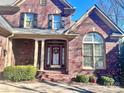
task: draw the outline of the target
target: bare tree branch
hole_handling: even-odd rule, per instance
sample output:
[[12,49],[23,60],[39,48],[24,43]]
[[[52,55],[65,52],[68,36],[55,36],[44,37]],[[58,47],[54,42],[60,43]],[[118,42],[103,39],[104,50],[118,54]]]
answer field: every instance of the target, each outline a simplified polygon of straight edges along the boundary
[[124,0],[98,0],[98,6],[112,19],[118,26],[124,30],[124,23],[122,19],[124,19]]
[[124,8],[124,0],[111,0],[114,2],[119,5],[123,10]]

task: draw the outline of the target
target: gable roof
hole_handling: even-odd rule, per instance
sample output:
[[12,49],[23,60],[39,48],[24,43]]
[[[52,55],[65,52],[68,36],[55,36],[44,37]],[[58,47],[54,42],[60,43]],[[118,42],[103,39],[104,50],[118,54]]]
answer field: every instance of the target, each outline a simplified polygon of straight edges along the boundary
[[[61,15],[64,16],[68,16],[74,13],[75,11],[75,9],[65,0],[50,0],[62,11]],[[4,1],[2,0],[0,1],[1,3],[4,2],[3,5],[5,5],[18,6],[22,4],[22,3],[26,1],[27,0],[6,0]],[[7,2],[8,1],[10,2]]]
[[70,31],[69,30],[66,32],[64,33],[69,33],[71,31],[75,31],[73,30],[82,22],[95,10],[96,10],[96,12],[101,19],[104,19],[104,22],[110,26],[108,27],[112,27],[110,28],[114,29],[114,31],[121,33],[119,34],[124,34],[124,32],[111,20],[100,8],[99,9],[97,5],[94,5],[91,9],[86,12],[75,24],[70,28]]
[[12,28],[2,16],[0,14],[0,34],[4,35],[5,36],[11,35],[13,33],[10,31],[14,30]]
[[12,34],[11,32],[1,26],[0,27],[0,35],[7,37],[8,36]]
[[74,13],[75,12],[75,8],[74,8],[65,0],[50,0],[62,11],[61,15],[64,16],[68,16]]
[[10,31],[12,31],[13,30],[11,25],[5,20],[7,19],[4,19],[4,17],[0,15],[0,26]]

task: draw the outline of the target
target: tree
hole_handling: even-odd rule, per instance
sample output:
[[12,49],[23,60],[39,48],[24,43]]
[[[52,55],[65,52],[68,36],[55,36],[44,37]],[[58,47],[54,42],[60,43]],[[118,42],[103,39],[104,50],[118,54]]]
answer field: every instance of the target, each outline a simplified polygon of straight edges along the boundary
[[[108,17],[112,19],[124,32],[124,0],[98,0],[98,2],[97,2],[100,9],[104,11],[107,16],[108,14]],[[118,42],[120,42],[119,47],[119,61],[120,63],[119,68],[120,66],[119,80],[122,86],[124,87],[124,38],[123,38]]]
[[124,8],[124,0],[112,0],[112,2],[114,2],[119,5],[123,10]]
[[124,29],[124,20],[123,22],[124,18],[124,1],[120,0],[98,0],[98,2],[97,3],[100,8],[101,9],[107,14],[109,18],[113,20],[123,31]]

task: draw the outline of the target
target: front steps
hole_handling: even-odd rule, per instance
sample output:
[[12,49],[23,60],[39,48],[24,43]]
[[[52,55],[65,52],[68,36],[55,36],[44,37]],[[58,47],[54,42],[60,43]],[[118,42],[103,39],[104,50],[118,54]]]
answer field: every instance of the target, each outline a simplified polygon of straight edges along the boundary
[[70,82],[71,80],[71,79],[69,75],[65,73],[65,74],[59,71],[41,71],[43,72],[39,71],[37,75],[37,78],[41,80],[47,80],[56,82],[60,81],[65,82]]

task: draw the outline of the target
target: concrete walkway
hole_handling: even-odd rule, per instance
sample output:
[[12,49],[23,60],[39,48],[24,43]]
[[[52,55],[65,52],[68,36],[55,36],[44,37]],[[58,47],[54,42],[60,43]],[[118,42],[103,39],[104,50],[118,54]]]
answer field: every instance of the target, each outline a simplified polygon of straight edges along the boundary
[[67,85],[68,84],[64,84],[49,82],[43,82],[45,83],[41,82],[27,83],[21,83],[23,82],[19,83],[14,83],[2,81],[0,81],[0,93],[93,93],[88,91],[87,90],[71,86]]
[[59,83],[49,82],[23,82],[17,83],[2,81],[0,81],[0,93],[124,93],[124,89],[116,86],[107,87],[98,85],[96,84],[74,84],[74,83],[70,85],[66,84]]

